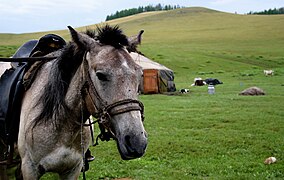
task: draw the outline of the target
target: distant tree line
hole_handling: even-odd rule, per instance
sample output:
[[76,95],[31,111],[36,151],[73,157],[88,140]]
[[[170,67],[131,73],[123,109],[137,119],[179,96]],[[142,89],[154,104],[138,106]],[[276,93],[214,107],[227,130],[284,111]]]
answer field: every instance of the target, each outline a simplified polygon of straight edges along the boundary
[[247,14],[252,14],[267,15],[271,15],[280,14],[284,14],[284,7],[280,7],[282,8],[277,8],[279,9],[276,8],[262,11],[258,12],[252,12],[252,11]]
[[170,10],[182,8],[178,5],[166,5],[164,6],[160,4],[155,5],[157,6],[150,5],[146,6],[145,7],[141,6],[137,8],[133,8],[120,11],[116,11],[116,13],[114,14],[109,15],[106,17],[106,21],[119,18],[128,16],[145,12],[155,11]]

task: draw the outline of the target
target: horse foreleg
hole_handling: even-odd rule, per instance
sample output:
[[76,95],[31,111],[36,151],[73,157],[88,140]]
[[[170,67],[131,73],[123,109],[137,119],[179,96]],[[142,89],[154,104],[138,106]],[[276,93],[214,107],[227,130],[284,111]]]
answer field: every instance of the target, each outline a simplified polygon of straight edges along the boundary
[[39,179],[42,175],[39,171],[37,167],[34,167],[36,166],[32,163],[33,162],[28,159],[30,158],[25,157],[23,158],[22,159],[21,167],[22,175],[24,180],[35,180]]

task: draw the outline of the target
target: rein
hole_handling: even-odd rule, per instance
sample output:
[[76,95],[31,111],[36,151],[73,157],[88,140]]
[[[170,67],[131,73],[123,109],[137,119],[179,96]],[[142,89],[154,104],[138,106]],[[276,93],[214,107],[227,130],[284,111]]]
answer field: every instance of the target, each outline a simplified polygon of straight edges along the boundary
[[47,57],[43,56],[45,57],[27,57],[11,58],[0,58],[0,61],[3,62],[31,62],[42,61],[46,61],[58,58],[55,56],[51,57]]

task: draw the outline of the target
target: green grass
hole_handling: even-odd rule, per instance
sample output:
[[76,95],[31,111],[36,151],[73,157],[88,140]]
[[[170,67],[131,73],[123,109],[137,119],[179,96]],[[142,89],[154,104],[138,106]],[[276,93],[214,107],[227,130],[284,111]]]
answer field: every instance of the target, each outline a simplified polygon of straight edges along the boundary
[[[190,93],[182,95],[141,95],[140,98],[145,106],[145,127],[149,135],[149,144],[145,156],[139,159],[128,161],[121,160],[115,142],[101,142],[99,146],[90,148],[97,159],[91,163],[91,168],[86,174],[88,179],[110,179],[126,177],[139,180],[150,179],[284,179],[284,173],[284,136],[284,111],[284,35],[282,31],[284,27],[284,15],[271,16],[239,15],[224,13],[201,8],[189,8],[172,11],[137,15],[131,17],[110,21],[111,24],[119,23],[122,28],[130,35],[137,33],[140,29],[144,29],[143,41],[140,50],[149,57],[173,69],[175,73],[175,81],[177,88],[190,88]],[[38,34],[0,35],[0,56],[10,55],[20,42],[32,37],[37,39]],[[207,87],[190,87],[195,77],[210,78],[217,78],[225,83],[215,87],[216,95],[207,95]],[[258,86],[266,92],[265,96],[250,97],[238,96],[239,92],[251,86]],[[275,156],[277,160],[276,164],[264,165],[264,160],[270,156]],[[275,70],[275,76],[267,77],[263,74],[263,69],[271,69]],[[58,34],[68,37],[67,31],[59,31]],[[47,175],[42,179],[54,179],[53,175]],[[97,127],[94,133],[98,133]],[[9,43],[7,36],[11,39]]]
[[[279,110],[284,108],[283,104],[274,103],[283,100],[283,94],[273,95],[269,95],[261,97],[243,97],[230,93],[222,92],[222,85],[216,88],[216,94],[211,96],[206,93],[206,88],[202,87],[197,87],[192,93],[180,96],[149,95],[140,97],[146,108],[146,117],[145,126],[149,134],[149,146],[146,155],[141,159],[130,161],[121,161],[116,150],[114,143],[101,143],[99,146],[92,149],[97,158],[92,164],[92,169],[87,174],[90,179],[97,179],[103,177],[115,178],[124,177],[131,177],[135,179],[201,179],[205,178],[214,179],[255,179],[278,178],[280,179],[284,177],[283,166],[283,144],[284,146],[283,138],[284,128],[283,119],[284,113]],[[279,160],[276,164],[270,165],[264,165],[263,162],[268,156],[275,156]]]
[[14,54],[18,47],[19,46],[13,45],[15,46],[10,45],[8,46],[0,46],[0,57],[10,57]]
[[[91,179],[96,179],[104,177],[114,178],[125,177],[131,177],[135,179],[202,179],[206,178],[213,179],[266,179],[270,178],[281,179],[284,177],[283,149],[284,145],[283,136],[284,130],[283,113],[284,103],[278,103],[284,100],[283,95],[284,86],[274,86],[273,77],[269,79],[262,78],[267,84],[262,86],[269,94],[265,96],[255,97],[245,97],[237,95],[239,89],[243,89],[242,85],[236,84],[231,85],[227,83],[216,87],[216,95],[208,95],[206,87],[193,87],[191,93],[184,95],[176,96],[154,95],[140,96],[146,107],[146,115],[145,126],[149,134],[149,146],[146,155],[141,159],[130,161],[124,161],[120,160],[114,143],[101,143],[99,146],[92,149],[97,158],[92,164],[92,170],[86,174]],[[274,156],[278,159],[277,163],[270,165],[264,165],[263,161],[270,156]]]
[[[284,100],[283,95],[284,86],[275,85],[279,77],[266,78],[259,75],[249,80],[243,80],[244,84],[249,83],[256,83],[261,79],[265,82],[262,86],[267,92],[268,95],[259,97],[245,97],[237,95],[238,91],[244,88],[244,85],[228,83],[216,87],[216,95],[208,95],[206,87],[197,87],[191,88],[191,93],[185,95],[175,96],[156,95],[140,96],[146,107],[146,115],[145,126],[149,134],[149,146],[146,154],[143,158],[132,161],[121,161],[118,155],[114,144],[110,143],[102,143],[97,147],[92,149],[97,158],[92,164],[93,169],[87,175],[92,179],[103,177],[117,178],[124,177],[131,177],[135,179],[201,179],[205,178],[214,179],[266,179],[270,178],[281,179],[284,177],[283,148],[283,142],[284,125],[283,120],[284,114],[282,110],[284,107],[284,103],[276,103]],[[268,165],[264,165],[263,162],[268,156],[275,156],[278,160],[277,164]],[[243,77],[235,77],[238,79]]]

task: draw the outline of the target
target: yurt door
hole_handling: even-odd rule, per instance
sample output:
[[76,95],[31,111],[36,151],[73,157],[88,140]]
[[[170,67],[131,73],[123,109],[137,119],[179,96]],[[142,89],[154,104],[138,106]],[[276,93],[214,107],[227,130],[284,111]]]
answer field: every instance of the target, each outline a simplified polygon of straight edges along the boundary
[[150,94],[157,93],[159,92],[158,85],[158,70],[152,69],[144,69],[143,72],[143,77],[144,81],[143,79],[144,94]]

